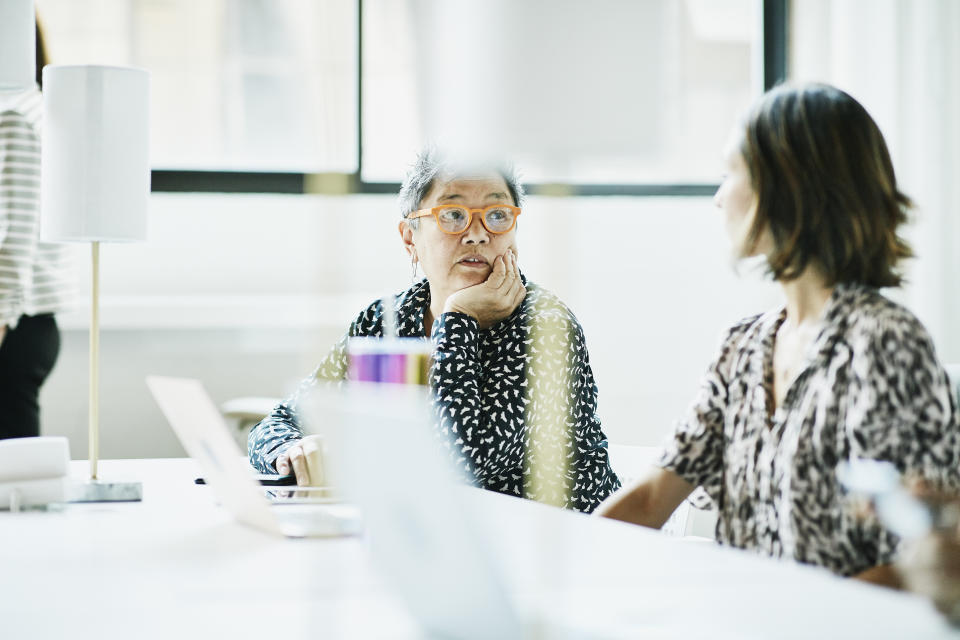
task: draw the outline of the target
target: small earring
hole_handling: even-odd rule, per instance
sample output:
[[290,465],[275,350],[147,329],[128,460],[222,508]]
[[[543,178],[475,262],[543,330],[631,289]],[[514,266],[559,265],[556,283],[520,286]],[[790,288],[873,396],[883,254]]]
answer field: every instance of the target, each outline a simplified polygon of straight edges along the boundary
[[418,262],[415,255],[411,255],[411,278],[412,282],[416,283],[417,279],[417,268]]

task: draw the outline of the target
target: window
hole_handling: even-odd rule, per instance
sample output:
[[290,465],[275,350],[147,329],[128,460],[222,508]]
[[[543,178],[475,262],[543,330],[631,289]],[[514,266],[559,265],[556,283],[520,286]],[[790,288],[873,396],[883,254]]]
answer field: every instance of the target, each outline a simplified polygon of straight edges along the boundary
[[[313,181],[368,192],[393,191],[423,141],[459,130],[479,144],[492,144],[515,160],[527,182],[568,184],[573,194],[691,194],[711,192],[717,179],[718,153],[734,120],[772,77],[783,74],[785,38],[770,28],[785,20],[786,0],[599,0],[590,4],[572,0],[206,0],[36,0],[51,63],[127,64],[152,71],[152,155],[156,190],[304,191],[308,174],[349,174],[352,180]],[[501,127],[475,127],[470,112],[489,116],[492,108]],[[181,180],[156,180],[159,174],[179,176]]]
[[356,2],[351,0],[148,0],[36,0],[51,63],[96,63],[140,66],[151,71],[151,150],[153,167],[160,169],[326,172],[354,173],[357,165],[356,136],[357,65]]
[[527,179],[534,182],[575,183],[670,184],[716,182],[719,152],[735,119],[760,91],[760,35],[759,5],[751,0],[656,0],[583,2],[578,0],[462,0],[457,2],[398,0],[363,0],[363,180],[398,182],[423,138],[448,143],[453,137],[472,147],[489,143],[515,160]]

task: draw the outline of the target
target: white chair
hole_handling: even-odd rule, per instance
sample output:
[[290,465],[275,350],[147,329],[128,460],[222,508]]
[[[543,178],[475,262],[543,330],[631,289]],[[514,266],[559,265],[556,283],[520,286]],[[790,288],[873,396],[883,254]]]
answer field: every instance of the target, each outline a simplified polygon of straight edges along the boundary
[[[713,540],[717,515],[715,509],[705,510],[694,508],[686,499],[674,512],[661,529],[666,535]],[[661,451],[660,447],[610,444],[608,448],[611,466],[625,486],[647,472]]]
[[235,437],[240,445],[246,450],[248,430],[269,414],[276,405],[280,402],[280,398],[248,396],[230,399],[220,405],[220,411],[224,418],[235,427]]
[[953,385],[955,394],[958,404],[960,404],[960,363],[946,364],[945,368],[950,379]]

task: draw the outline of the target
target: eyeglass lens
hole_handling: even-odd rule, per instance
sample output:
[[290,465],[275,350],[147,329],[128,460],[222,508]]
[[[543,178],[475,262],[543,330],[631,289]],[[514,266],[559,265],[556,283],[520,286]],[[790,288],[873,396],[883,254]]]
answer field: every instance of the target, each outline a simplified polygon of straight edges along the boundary
[[[456,207],[443,207],[438,213],[438,221],[444,230],[451,233],[458,233],[464,231],[470,223],[470,213],[466,208]],[[512,227],[515,216],[512,209],[504,207],[492,207],[484,210],[483,219],[488,230],[495,233],[502,233],[507,231]]]

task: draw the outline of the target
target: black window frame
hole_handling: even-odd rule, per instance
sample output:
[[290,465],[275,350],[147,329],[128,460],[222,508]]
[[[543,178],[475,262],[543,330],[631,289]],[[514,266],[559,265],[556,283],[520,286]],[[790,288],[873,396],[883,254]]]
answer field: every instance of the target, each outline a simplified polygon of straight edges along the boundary
[[[205,170],[152,170],[151,192],[230,193],[265,193],[288,194],[331,193],[330,189],[314,188],[315,184],[336,184],[340,193],[359,194],[394,194],[399,191],[400,183],[388,182],[370,182],[362,180],[363,152],[363,131],[362,120],[363,98],[363,0],[357,0],[357,163],[356,172],[331,181],[317,180],[315,174],[292,172],[248,172]],[[625,184],[548,184],[533,183],[524,185],[529,194],[562,194],[580,196],[636,196],[643,197],[710,196],[716,191],[718,184],[692,183],[661,184],[657,183]],[[763,88],[769,90],[787,78],[789,0],[762,0],[762,66]]]

